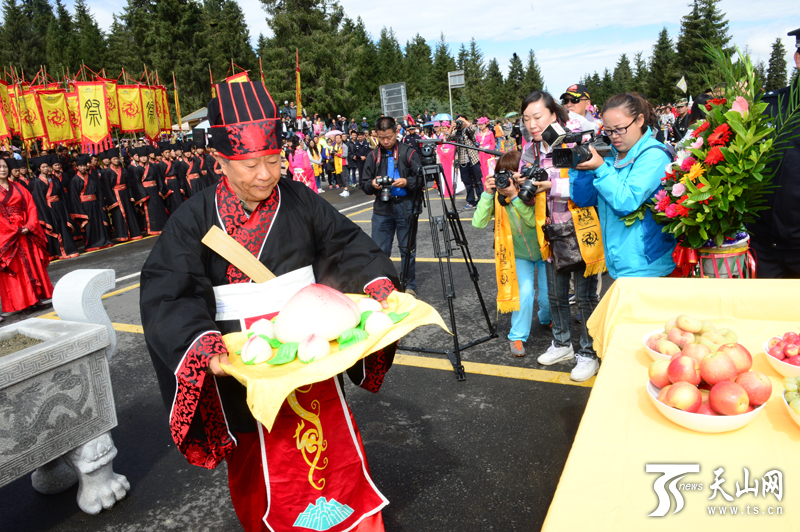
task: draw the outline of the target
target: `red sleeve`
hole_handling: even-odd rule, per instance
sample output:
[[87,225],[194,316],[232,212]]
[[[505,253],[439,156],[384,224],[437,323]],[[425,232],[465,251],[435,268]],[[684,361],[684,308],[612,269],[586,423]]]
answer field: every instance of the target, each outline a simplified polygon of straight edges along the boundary
[[177,389],[170,415],[170,426],[172,435],[177,447],[191,464],[211,469],[215,467],[237,443],[228,429],[213,374],[206,371],[209,361],[213,356],[227,352],[224,342],[218,332],[210,331],[201,335],[192,343],[175,371]]
[[[33,233],[41,229],[35,204],[29,191],[23,186],[16,185],[16,188],[22,197],[26,212],[26,224],[23,226]],[[44,237],[43,233],[41,236]]]

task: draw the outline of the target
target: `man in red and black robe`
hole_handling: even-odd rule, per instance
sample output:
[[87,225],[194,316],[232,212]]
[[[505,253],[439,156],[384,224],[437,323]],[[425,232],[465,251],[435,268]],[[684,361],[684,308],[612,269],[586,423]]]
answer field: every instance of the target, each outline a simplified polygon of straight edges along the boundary
[[[282,280],[292,279],[297,290],[315,281],[346,293],[366,293],[383,302],[398,283],[393,263],[362,230],[303,184],[280,178],[280,160],[274,104],[261,83],[218,84],[217,95],[207,106],[223,176],[218,184],[195,195],[171,217],[142,270],[140,304],[145,337],[168,412],[173,440],[190,463],[211,469],[226,459],[233,505],[246,532],[308,530],[316,516],[325,515],[331,532],[383,532],[381,509],[388,503],[370,476],[359,432],[344,398],[342,375],[293,391],[291,404],[285,401],[270,432],[254,419],[247,406],[245,388],[220,368],[227,362],[227,351],[221,335],[242,330],[264,314],[265,298],[252,298],[247,308],[233,308],[225,303],[223,292],[252,292],[251,279],[200,242],[213,225],[223,229]],[[355,384],[377,393],[394,358],[394,345],[367,357],[346,372]],[[318,467],[310,466],[309,449],[300,439],[311,427],[305,425],[299,411],[312,412],[322,438]]]
[[114,241],[119,242],[124,242],[143,239],[137,222],[134,210],[134,206],[128,185],[130,180],[128,169],[122,167],[119,148],[114,148],[104,152],[108,157],[110,164],[102,171],[102,181],[104,185],[106,208],[112,220],[114,229]]
[[77,171],[70,184],[70,191],[73,205],[76,210],[73,223],[79,223],[82,229],[84,244],[84,251],[92,251],[109,247],[113,245],[110,234],[108,218],[103,208],[103,197],[101,184],[97,175],[89,170],[90,155],[80,155],[76,161]]

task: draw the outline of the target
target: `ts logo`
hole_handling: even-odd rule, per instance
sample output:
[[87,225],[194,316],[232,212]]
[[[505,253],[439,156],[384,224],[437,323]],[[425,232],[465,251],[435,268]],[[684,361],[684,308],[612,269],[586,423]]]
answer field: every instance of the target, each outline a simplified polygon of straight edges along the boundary
[[646,473],[662,473],[662,476],[656,479],[654,486],[654,490],[658,496],[659,502],[658,507],[648,516],[663,517],[669,511],[671,504],[671,500],[669,495],[665,489],[665,485],[670,481],[668,488],[677,503],[673,515],[683,509],[684,501],[682,495],[676,485],[687,473],[700,473],[700,464],[646,464]]

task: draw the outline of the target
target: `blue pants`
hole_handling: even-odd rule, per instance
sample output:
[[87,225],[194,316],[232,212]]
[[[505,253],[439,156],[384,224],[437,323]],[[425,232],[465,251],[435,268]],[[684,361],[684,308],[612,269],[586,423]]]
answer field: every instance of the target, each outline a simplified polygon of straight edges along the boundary
[[357,166],[356,168],[355,163],[352,164],[354,165],[348,165],[347,167],[347,171],[349,175],[349,179],[350,183],[352,186],[356,186],[358,184],[356,174]]
[[557,274],[552,262],[546,263],[547,271],[548,292],[550,300],[550,306],[553,316],[553,324],[552,331],[556,347],[568,347],[571,343],[571,314],[569,302],[569,294],[570,276],[574,274],[574,284],[578,310],[581,314],[581,329],[579,350],[574,348],[575,352],[585,357],[596,358],[597,356],[593,348],[593,340],[589,334],[586,323],[599,302],[597,291],[597,274],[584,278],[584,269],[576,272]]
[[511,329],[508,336],[509,341],[527,341],[531,329],[535,294],[534,279],[537,275],[538,269],[538,301],[539,305],[538,318],[541,324],[546,325],[551,322],[550,305],[548,295],[548,287],[545,263],[541,260],[535,262],[517,258],[515,262],[520,298],[520,310],[512,312],[511,321]]
[[[412,210],[412,201],[407,200],[397,203],[392,202],[392,216],[377,215],[373,211],[371,236],[378,246],[385,252],[387,256],[391,256],[393,241],[396,232],[402,262],[397,266],[398,274],[401,270],[403,262],[408,250],[408,237],[410,226],[410,218]],[[416,251],[411,256],[408,275],[406,282],[406,289],[416,290],[415,265],[415,259]]]

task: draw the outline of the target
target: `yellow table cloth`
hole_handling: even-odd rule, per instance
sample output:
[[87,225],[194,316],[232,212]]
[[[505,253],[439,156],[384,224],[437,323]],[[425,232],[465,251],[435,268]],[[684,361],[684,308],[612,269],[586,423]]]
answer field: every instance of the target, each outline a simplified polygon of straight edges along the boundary
[[[265,363],[253,365],[244,364],[238,352],[246,340],[245,333],[233,333],[223,337],[228,348],[230,365],[222,365],[223,370],[241,382],[247,389],[247,404],[255,418],[270,431],[281,406],[288,395],[297,388],[326,380],[348,369],[361,359],[397,341],[418,327],[425,325],[436,325],[449,332],[440,315],[433,307],[408,295],[394,291],[386,298],[390,308],[386,310],[400,314],[408,312],[407,316],[392,327],[378,334],[372,334],[365,340],[340,351],[336,341],[331,343],[332,349],[331,354],[319,360],[306,364],[297,359],[284,365],[272,365]],[[345,294],[356,302],[365,295]]]
[[[720,530],[728,531],[768,529],[800,531],[800,430],[782,405],[783,378],[768,365],[761,347],[765,339],[798,329],[800,322],[800,281],[782,280],[660,279],[632,278],[616,280],[587,323],[602,364],[542,530],[553,532],[581,530],[618,532]],[[651,402],[646,389],[650,359],[642,344],[642,336],[682,313],[733,328],[754,359],[753,369],[771,377],[774,391],[761,416],[741,430],[719,434],[702,434],[685,429],[664,418]],[[672,504],[664,517],[647,517],[660,505],[654,486],[661,473],[645,473],[646,464],[700,464],[700,473],[688,473],[679,484],[703,484],[700,490],[679,489],[686,505],[676,513],[675,497],[665,490]],[[782,501],[778,501],[774,494],[762,492],[763,474],[775,469],[782,472]],[[719,492],[711,501],[715,472],[723,467],[721,488],[734,499],[728,503]],[[744,468],[749,469],[748,489],[758,480],[758,496],[748,492],[737,497],[737,484],[744,490]],[[719,515],[721,506],[726,506],[726,515]],[[730,506],[738,509],[732,518]]]

